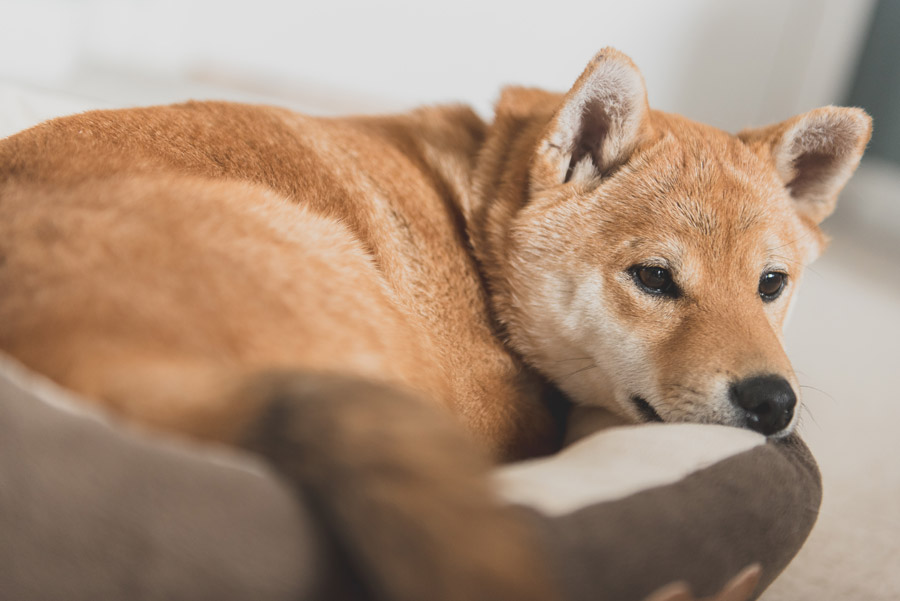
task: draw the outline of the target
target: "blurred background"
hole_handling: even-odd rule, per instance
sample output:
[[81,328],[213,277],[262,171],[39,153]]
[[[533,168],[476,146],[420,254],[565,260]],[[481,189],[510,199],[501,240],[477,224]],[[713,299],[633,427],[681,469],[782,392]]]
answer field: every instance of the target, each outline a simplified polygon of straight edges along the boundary
[[898,599],[900,591],[900,435],[900,375],[900,43],[900,2],[889,0],[628,0],[559,0],[538,5],[514,1],[466,0],[438,3],[407,0],[302,2],[198,0],[0,0],[0,137],[48,118],[91,108],[119,107],[207,98],[272,103],[322,115],[403,110],[418,104],[455,101],[471,104],[487,119],[502,84],[524,84],[565,91],[598,48],[612,44],[630,55],[645,74],[651,105],[731,130],[767,124],[825,104],[852,104],[866,108],[875,117],[875,134],[866,158],[826,227],[836,241],[809,272],[786,341],[803,384],[806,407],[802,431],[819,460],[825,481],[825,500],[815,532],[794,564],[763,598],[767,600]]
[[[511,0],[458,0],[449,4],[408,0],[310,2],[194,0],[0,0],[0,77],[5,109],[0,116],[0,136],[14,132],[25,123],[57,115],[62,92],[73,109],[171,102],[195,97],[276,103],[319,114],[396,111],[425,103],[461,101],[472,105],[487,118],[501,85],[514,83],[566,90],[592,55],[603,45],[614,45],[632,56],[647,78],[651,105],[732,130],[779,120],[829,102],[865,106],[877,120],[876,135],[855,186],[863,190],[863,200],[843,203],[841,219],[889,241],[881,250],[896,250],[900,221],[900,205],[893,201],[900,179],[900,73],[895,64],[900,48],[893,34],[900,23],[900,2],[885,0],[677,0],[562,0],[539,7]],[[29,101],[17,102],[27,88]]]

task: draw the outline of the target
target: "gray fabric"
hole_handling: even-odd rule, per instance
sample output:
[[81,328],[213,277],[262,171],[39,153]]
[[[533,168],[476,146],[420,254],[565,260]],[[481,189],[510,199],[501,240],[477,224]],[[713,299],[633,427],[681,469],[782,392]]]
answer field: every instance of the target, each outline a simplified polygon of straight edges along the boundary
[[752,563],[760,563],[764,571],[754,596],[758,596],[790,562],[805,541],[816,520],[821,499],[821,482],[818,469],[805,445],[796,436],[777,442],[771,442],[714,464],[670,485],[653,488],[618,500],[598,504],[552,519],[529,508],[520,508],[524,517],[539,525],[557,563],[556,569],[568,600],[577,601],[613,600],[638,601],[669,582],[687,581],[698,596],[711,595],[720,590],[730,578]]
[[200,452],[114,429],[97,421],[74,416],[43,403],[4,377],[0,377],[0,598],[21,601],[54,600],[77,601],[123,600],[132,601],[157,600],[276,601],[297,600],[310,591],[318,570],[312,552],[316,536],[311,525],[298,510],[297,498],[275,479],[210,461]]

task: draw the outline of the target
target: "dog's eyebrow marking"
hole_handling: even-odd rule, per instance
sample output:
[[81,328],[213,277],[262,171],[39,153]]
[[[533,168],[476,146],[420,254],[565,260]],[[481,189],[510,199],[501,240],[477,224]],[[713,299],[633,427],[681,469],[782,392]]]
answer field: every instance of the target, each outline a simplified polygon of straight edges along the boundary
[[819,274],[815,270],[806,263],[788,258],[781,255],[776,255],[772,254],[770,259],[774,260],[767,265],[766,269],[777,268],[785,268],[777,263],[792,264],[797,266],[801,269],[809,269],[811,272]]
[[802,235],[787,242],[783,242],[783,239],[777,238],[769,240],[766,250],[767,261],[765,269],[783,269],[788,272],[787,265],[794,265],[802,269],[810,268],[804,261],[793,259],[777,252],[782,249],[793,246],[811,235],[809,231]]

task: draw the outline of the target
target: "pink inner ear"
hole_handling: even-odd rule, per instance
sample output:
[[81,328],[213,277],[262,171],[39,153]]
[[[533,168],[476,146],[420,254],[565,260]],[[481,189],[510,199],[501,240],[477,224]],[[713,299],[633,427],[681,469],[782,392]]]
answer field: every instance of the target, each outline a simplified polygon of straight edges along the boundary
[[[610,116],[593,102],[588,104],[581,118],[578,135],[573,149],[571,158],[564,181],[568,182],[575,167],[585,156],[589,156],[595,167],[602,172],[603,166],[603,145],[610,132],[611,125]],[[601,172],[601,176],[606,174]]]
[[588,166],[584,160],[589,158],[592,169],[584,169],[585,176],[605,175],[622,164],[650,130],[647,114],[646,92],[641,75],[629,58],[608,47],[596,55],[570,90],[550,124],[540,151],[555,176],[549,183],[553,185],[569,181],[579,176],[579,165]]
[[786,187],[795,201],[798,212],[818,223],[827,217],[833,211],[839,193],[858,165],[870,133],[870,119],[862,110],[852,108],[824,107],[798,117],[781,125],[788,130],[783,133],[775,133],[770,139],[778,171],[786,182]]
[[833,154],[810,152],[799,156],[793,162],[795,176],[786,186],[792,195],[797,198],[816,194],[834,175],[839,166],[839,157]]

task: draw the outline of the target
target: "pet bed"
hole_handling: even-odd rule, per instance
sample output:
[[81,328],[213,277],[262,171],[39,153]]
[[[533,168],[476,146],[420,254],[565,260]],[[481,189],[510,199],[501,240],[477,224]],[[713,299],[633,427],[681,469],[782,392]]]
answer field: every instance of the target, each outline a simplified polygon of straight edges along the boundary
[[[313,505],[294,493],[261,460],[247,453],[127,429],[78,408],[68,393],[16,363],[4,359],[0,364],[0,586],[3,599],[89,601],[101,599],[158,600],[278,601],[316,599],[323,573],[358,578],[330,552]],[[779,574],[798,551],[815,521],[822,491],[818,471],[804,444],[795,436],[772,442],[750,431],[719,426],[658,424],[610,429],[589,436],[551,457],[496,468],[493,481],[508,509],[537,533],[565,600],[640,600],[671,581],[687,581],[698,595],[711,595],[750,563],[763,567],[755,597]]]
[[[14,362],[0,358],[0,599],[27,601],[167,600],[269,601],[317,599],[323,573],[354,576],[329,550],[331,546],[314,509],[258,458],[232,449],[194,444],[162,435],[127,430],[79,407],[70,394]],[[698,595],[712,595],[747,565],[760,564],[763,572],[753,597],[758,596],[796,554],[815,522],[821,497],[820,473],[804,444],[796,436],[773,442],[747,431],[717,426],[657,424],[610,429],[590,436],[553,457],[497,468],[493,482],[509,510],[535,531],[550,560],[564,600],[639,600],[673,581],[687,581]],[[0,137],[54,116],[99,107],[96,102],[0,85]]]

